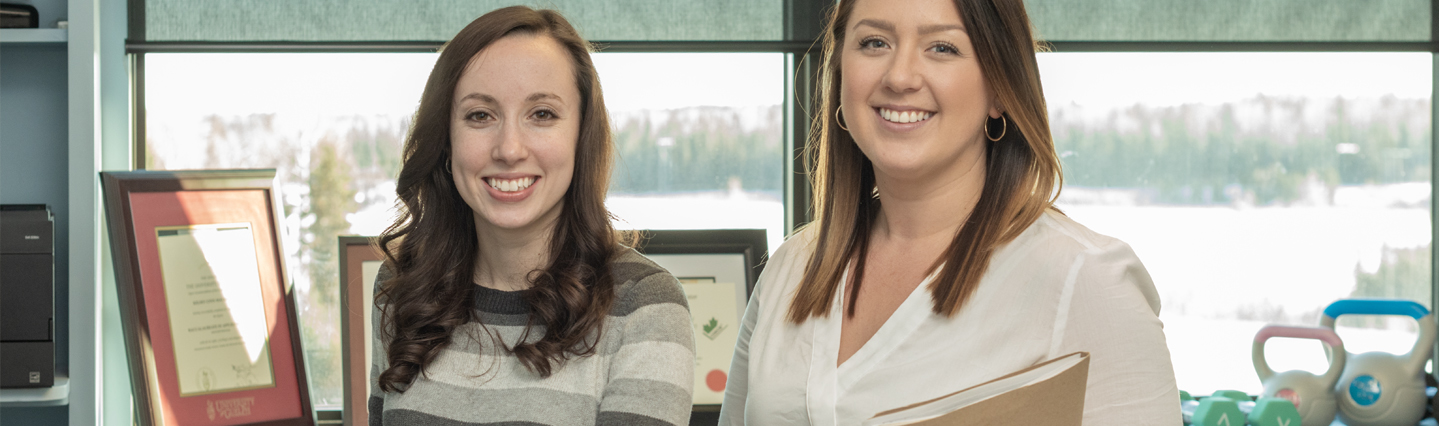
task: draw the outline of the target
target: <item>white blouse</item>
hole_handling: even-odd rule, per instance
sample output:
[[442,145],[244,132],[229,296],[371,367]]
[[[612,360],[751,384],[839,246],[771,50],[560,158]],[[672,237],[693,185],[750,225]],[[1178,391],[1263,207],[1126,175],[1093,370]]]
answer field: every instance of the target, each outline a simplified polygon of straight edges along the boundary
[[856,425],[882,411],[949,394],[1075,350],[1091,352],[1083,423],[1090,426],[1181,424],[1178,391],[1158,312],[1161,304],[1149,275],[1127,243],[1094,232],[1057,212],[1049,211],[992,257],[988,269],[969,301],[951,318],[935,315],[927,285],[933,274],[914,290],[870,340],[842,365],[836,367],[842,316],[841,301],[836,297],[829,315],[794,325],[785,318],[813,248],[815,229],[810,228],[785,241],[768,263],[747,306],[732,363],[720,418],[720,425]]

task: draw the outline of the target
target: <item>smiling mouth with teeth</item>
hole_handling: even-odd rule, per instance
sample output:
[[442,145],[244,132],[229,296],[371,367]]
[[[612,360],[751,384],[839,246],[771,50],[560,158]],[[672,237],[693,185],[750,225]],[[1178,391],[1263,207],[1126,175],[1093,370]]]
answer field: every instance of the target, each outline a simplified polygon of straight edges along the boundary
[[535,182],[536,177],[524,177],[526,178],[513,179],[485,178],[485,181],[492,187],[502,192],[517,192],[526,189]]
[[884,108],[878,108],[881,116],[887,121],[904,124],[920,122],[928,119],[934,115],[934,112],[916,110],[900,112]]

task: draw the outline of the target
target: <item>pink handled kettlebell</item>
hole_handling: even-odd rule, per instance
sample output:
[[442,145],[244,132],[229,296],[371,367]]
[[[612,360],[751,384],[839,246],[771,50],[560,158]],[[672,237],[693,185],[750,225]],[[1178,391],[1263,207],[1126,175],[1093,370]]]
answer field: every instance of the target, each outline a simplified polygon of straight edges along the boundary
[[[1265,386],[1260,398],[1283,398],[1293,403],[1301,417],[1301,426],[1329,426],[1336,418],[1337,402],[1333,391],[1345,367],[1346,355],[1342,341],[1332,329],[1318,327],[1303,327],[1271,325],[1259,330],[1254,339],[1252,357],[1256,373]],[[1333,355],[1328,369],[1323,375],[1316,375],[1306,371],[1294,370],[1276,373],[1268,366],[1264,351],[1266,341],[1274,337],[1285,337],[1318,340],[1329,346]]]

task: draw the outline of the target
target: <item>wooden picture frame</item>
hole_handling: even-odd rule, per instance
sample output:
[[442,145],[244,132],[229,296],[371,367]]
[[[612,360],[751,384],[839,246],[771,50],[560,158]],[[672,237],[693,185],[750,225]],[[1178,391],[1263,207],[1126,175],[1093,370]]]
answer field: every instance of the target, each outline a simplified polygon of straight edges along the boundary
[[697,364],[695,374],[693,412],[717,412],[721,404],[734,344],[748,299],[762,270],[768,254],[766,231],[762,229],[722,229],[718,230],[649,230],[641,232],[641,240],[635,249],[666,269],[684,285],[695,329]]
[[342,286],[340,290],[342,367],[343,374],[342,423],[347,426],[368,424],[369,373],[372,335],[372,313],[374,301],[374,283],[384,256],[373,243],[379,237],[353,236],[339,236],[338,240],[340,265],[339,276]]
[[314,424],[296,307],[280,237],[280,199],[274,187],[274,170],[141,171],[100,173],[137,421],[141,425],[240,425],[308,426]]

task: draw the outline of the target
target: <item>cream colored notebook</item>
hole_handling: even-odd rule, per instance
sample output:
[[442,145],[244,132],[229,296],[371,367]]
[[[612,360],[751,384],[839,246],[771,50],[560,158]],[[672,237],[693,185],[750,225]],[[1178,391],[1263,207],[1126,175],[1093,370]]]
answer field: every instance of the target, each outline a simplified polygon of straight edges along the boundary
[[863,423],[864,426],[897,426],[902,425],[935,426],[1026,425],[1079,426],[1082,420],[1089,356],[1088,352],[1074,352],[1009,374],[982,384],[931,400],[882,412]]

